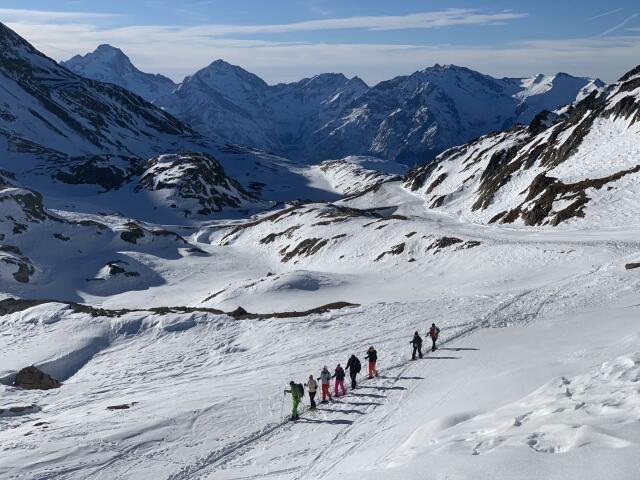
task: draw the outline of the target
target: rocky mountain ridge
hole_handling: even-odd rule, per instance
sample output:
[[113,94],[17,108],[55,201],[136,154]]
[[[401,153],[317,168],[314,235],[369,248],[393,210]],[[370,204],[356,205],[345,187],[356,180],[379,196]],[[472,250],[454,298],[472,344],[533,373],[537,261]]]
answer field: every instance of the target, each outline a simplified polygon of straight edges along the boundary
[[413,170],[406,178],[406,187],[423,195],[431,208],[458,214],[465,219],[491,223],[522,223],[529,226],[556,225],[588,216],[602,225],[620,225],[625,216],[632,216],[638,205],[633,198],[640,173],[638,137],[640,133],[640,68],[635,68],[603,91],[593,91],[576,104],[562,110],[560,115],[543,111],[527,126],[517,126],[508,130],[487,135],[473,142],[445,151],[433,162]]
[[[187,78],[172,92],[154,99],[155,103],[204,134],[227,143],[247,145],[305,162],[313,162],[352,155],[371,155],[412,165],[429,160],[445,149],[490,132],[529,122],[543,109],[553,110],[602,87],[602,81],[576,77],[563,73],[551,76],[539,75],[528,78],[495,78],[455,65],[436,65],[406,76],[400,76],[370,87],[357,77],[349,78],[337,73],[324,73],[289,84],[269,85],[256,75],[222,60],[218,60]],[[76,72],[91,77],[96,72],[108,71],[110,67],[97,52],[64,63]],[[125,80],[120,85],[138,88]],[[83,64],[91,62],[91,68],[84,68]],[[137,93],[146,94],[142,88]]]

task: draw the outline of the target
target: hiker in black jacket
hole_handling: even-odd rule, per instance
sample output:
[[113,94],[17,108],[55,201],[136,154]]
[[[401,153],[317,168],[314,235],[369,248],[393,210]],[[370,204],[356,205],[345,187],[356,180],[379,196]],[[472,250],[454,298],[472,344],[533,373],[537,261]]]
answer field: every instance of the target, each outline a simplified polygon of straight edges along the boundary
[[422,349],[421,351],[423,340],[417,331],[416,331],[413,338],[410,342],[410,343],[413,347],[412,357],[412,361],[416,359],[416,351],[419,355],[419,358],[423,359]]
[[368,376],[370,379],[374,377],[374,374],[377,378],[378,372],[376,368],[377,358],[377,353],[376,349],[372,346],[370,346],[366,353],[366,357],[368,361]]
[[349,370],[351,380],[352,388],[353,389],[357,388],[357,375],[361,370],[361,363],[356,356],[352,354],[348,360],[346,365],[345,370]]

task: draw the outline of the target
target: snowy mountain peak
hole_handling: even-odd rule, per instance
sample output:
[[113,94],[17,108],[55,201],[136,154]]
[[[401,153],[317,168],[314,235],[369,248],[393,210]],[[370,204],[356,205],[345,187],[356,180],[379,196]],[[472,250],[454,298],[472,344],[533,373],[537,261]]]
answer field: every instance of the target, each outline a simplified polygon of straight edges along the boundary
[[87,71],[94,71],[94,80],[97,72],[102,72],[105,77],[111,76],[115,73],[119,75],[136,74],[144,74],[134,66],[122,50],[107,44],[101,44],[93,51],[83,56],[77,55],[66,61],[60,63],[78,74],[82,74]]
[[107,44],[101,44],[92,52],[83,55],[77,55],[66,61],[61,62],[62,65],[75,73],[92,79],[115,84],[134,92],[149,101],[153,101],[160,97],[170,93],[177,87],[172,80],[159,74],[151,74],[143,72],[133,65],[129,57],[120,49]]
[[77,75],[39,52],[9,29],[0,24],[0,106],[0,134],[10,136],[11,142],[20,144],[17,150],[34,149],[56,153],[83,154],[101,152],[106,150],[145,154],[166,141],[175,141],[192,133],[190,129],[158,108],[118,86],[87,79]]
[[94,55],[100,55],[109,57],[112,59],[125,61],[130,63],[130,59],[126,56],[122,50],[116,47],[112,46],[108,44],[101,44],[93,51]]
[[249,72],[241,67],[229,63],[221,59],[214,61],[206,67],[185,79],[184,84],[191,79],[195,79],[205,82],[208,86],[220,89],[233,89],[233,82],[239,82],[251,87],[260,89],[268,86],[266,82],[256,75]]
[[640,77],[640,65],[637,66],[626,73],[619,79],[619,82],[623,82],[636,78]]

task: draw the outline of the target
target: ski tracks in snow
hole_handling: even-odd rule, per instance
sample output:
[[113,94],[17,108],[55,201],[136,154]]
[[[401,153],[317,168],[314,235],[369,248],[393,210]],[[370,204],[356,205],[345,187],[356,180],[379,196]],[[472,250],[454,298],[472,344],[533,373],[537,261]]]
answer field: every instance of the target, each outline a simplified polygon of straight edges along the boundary
[[[314,417],[309,417],[310,411],[306,408],[302,413],[301,420],[295,424],[287,420],[267,426],[242,439],[216,451],[170,476],[168,480],[189,480],[197,478],[206,478],[218,471],[224,469],[232,462],[253,449],[257,448],[264,442],[272,441],[275,436],[307,424],[314,424]],[[325,462],[336,450],[336,446],[341,445],[357,425],[357,420],[347,422],[328,442],[321,446],[319,452],[307,462],[307,468],[300,467],[288,469],[286,473],[278,469],[278,474],[301,472],[292,478],[299,480],[306,478],[322,476],[330,472],[335,462]],[[394,406],[378,422],[383,423],[415,388],[395,388],[407,372],[417,364],[408,360],[402,363],[389,367],[384,371],[401,370],[396,374],[387,378],[381,385],[374,385],[375,380],[365,380],[359,383],[360,387],[355,395],[351,390],[344,399],[353,400],[367,387],[381,389],[387,392],[399,392],[399,397]],[[478,329],[488,325],[485,318],[475,322],[443,341],[440,345],[446,345],[468,336]],[[351,441],[348,447],[337,452],[338,457],[342,457],[346,453],[362,445],[371,436],[361,435]],[[318,410],[314,413],[333,412],[340,412],[340,407],[346,403],[338,401],[330,404],[330,408]],[[361,410],[362,415],[368,415],[384,403],[372,403]],[[381,396],[378,400],[383,401],[388,400],[389,396]]]
[[[335,402],[328,408],[322,408],[311,414],[308,409],[302,411],[301,422],[294,424],[287,420],[270,424],[239,440],[214,451],[170,476],[168,480],[189,480],[197,478],[208,478],[222,470],[228,470],[232,463],[269,442],[273,442],[278,435],[318,423],[332,423],[340,426],[340,421],[315,420],[316,415],[339,411],[344,402]],[[498,328],[513,325],[527,325],[536,320],[546,306],[552,302],[569,283],[579,281],[597,272],[601,267],[598,267],[570,279],[564,278],[555,282],[558,286],[528,289],[517,294],[511,298],[501,302],[487,314],[478,320],[461,325],[459,330],[442,342],[441,346],[448,345],[467,337],[482,328]],[[377,434],[365,433],[357,435],[350,440],[349,437],[359,424],[358,419],[344,420],[344,426],[336,433],[331,435],[327,442],[317,447],[319,451],[311,457],[307,456],[301,465],[284,469],[273,470],[268,474],[281,475],[291,475],[291,479],[319,478],[329,473],[337,463],[338,459],[356,448],[360,447],[374,436],[384,433],[385,428],[380,428]],[[405,375],[421,363],[405,361],[386,368],[385,372],[400,370],[396,375],[387,377],[383,383],[375,385],[375,380],[366,380],[360,383],[361,388],[354,393],[350,391],[344,399],[353,401],[365,388],[376,388],[388,393],[375,398],[381,403],[373,402],[358,411],[363,417],[369,415],[381,406],[387,405],[386,412],[375,420],[378,425],[384,426],[402,404],[407,401],[416,390],[417,384],[396,388]],[[428,408],[433,408],[446,399],[453,391],[448,391],[440,400]],[[404,339],[404,335],[400,337],[386,338],[386,341]],[[332,461],[332,455],[336,456],[336,461]],[[314,435],[314,428],[308,435]]]

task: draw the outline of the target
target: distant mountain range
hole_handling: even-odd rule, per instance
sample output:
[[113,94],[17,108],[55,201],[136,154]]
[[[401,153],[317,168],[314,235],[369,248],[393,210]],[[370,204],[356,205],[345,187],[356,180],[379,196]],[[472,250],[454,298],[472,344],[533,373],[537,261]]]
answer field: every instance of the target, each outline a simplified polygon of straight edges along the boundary
[[304,162],[312,162],[351,155],[371,155],[412,165],[428,160],[449,147],[461,144],[486,133],[507,128],[519,123],[528,124],[541,110],[552,110],[581,98],[605,86],[601,81],[560,73],[550,76],[542,75],[526,78],[494,78],[463,67],[435,65],[407,76],[400,76],[370,87],[358,77],[348,78],[342,74],[326,73],[287,84],[268,85],[264,80],[240,67],[218,60],[176,84],[166,77],[140,72],[120,49],[101,44],[94,52],[62,62],[65,67],[82,76],[119,85],[141,96],[182,120],[199,132],[224,143],[248,145]]

